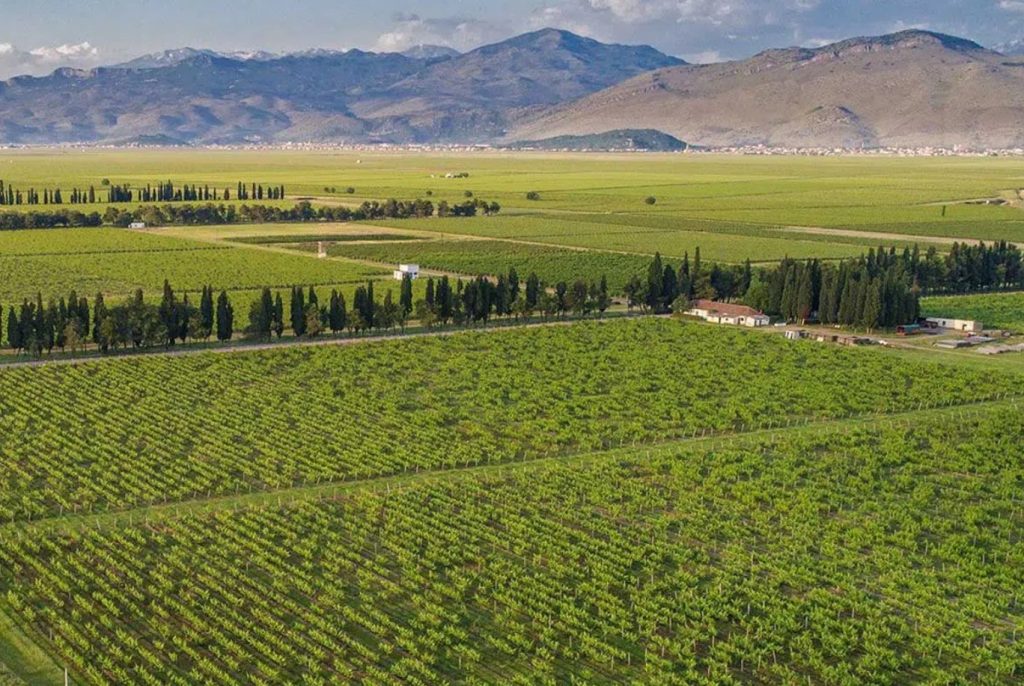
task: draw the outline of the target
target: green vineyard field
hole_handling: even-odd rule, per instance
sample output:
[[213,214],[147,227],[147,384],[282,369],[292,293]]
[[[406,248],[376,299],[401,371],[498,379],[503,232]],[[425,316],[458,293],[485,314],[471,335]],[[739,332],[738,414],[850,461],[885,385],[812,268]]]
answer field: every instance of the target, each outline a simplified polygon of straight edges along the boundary
[[1024,555],[1019,462],[1013,449],[1024,439],[1021,412],[991,410],[955,423],[940,417],[914,425],[791,434],[772,439],[663,451],[584,465],[563,464],[466,476],[389,491],[360,491],[330,499],[249,508],[70,534],[6,536],[0,549],[0,584],[22,621],[90,683],[196,684],[369,682],[383,684],[492,683],[873,683],[1011,683],[1024,667],[1024,652],[1016,638],[1023,617]]
[[642,319],[478,333],[351,346],[119,360],[64,367],[0,370],[0,523],[70,512],[101,511],[241,492],[347,480],[419,470],[504,462],[686,437],[703,431],[734,432],[810,419],[826,419],[944,405],[967,397],[982,399],[1018,390],[1022,378],[930,363],[910,363],[885,353],[789,342],[760,334],[661,320]]

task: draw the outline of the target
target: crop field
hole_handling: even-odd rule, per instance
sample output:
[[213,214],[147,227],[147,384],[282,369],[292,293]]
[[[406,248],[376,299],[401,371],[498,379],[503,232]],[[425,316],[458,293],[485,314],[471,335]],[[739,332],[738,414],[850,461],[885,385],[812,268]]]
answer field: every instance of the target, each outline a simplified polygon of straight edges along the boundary
[[989,294],[930,297],[922,300],[922,313],[926,316],[940,316],[982,321],[986,327],[1005,329],[1018,332],[1024,331],[1024,293],[993,293]]
[[156,296],[166,278],[177,290],[198,291],[207,283],[219,289],[236,290],[253,289],[265,286],[324,285],[360,282],[386,274],[384,270],[336,260],[317,260],[304,256],[237,248],[211,250],[202,245],[197,251],[145,252],[128,255],[113,253],[56,255],[0,258],[0,272],[6,276],[0,283],[0,301],[9,302],[41,292],[44,297],[65,295],[72,288],[89,295],[99,292],[110,294],[128,294],[138,288]]
[[[687,253],[692,255],[697,248],[709,259],[721,262],[742,263],[746,258],[755,261],[776,261],[788,256],[796,258],[836,258],[857,256],[865,252],[867,247],[859,242],[845,243],[805,239],[800,235],[760,230],[757,235],[724,233],[717,231],[657,230],[628,223],[632,215],[621,215],[616,218],[623,224],[611,224],[601,216],[594,222],[589,216],[525,215],[508,215],[471,220],[435,218],[403,221],[401,226],[427,231],[543,243],[581,248],[649,255],[659,252],[666,256],[681,257]],[[694,222],[674,218],[665,223],[686,226]],[[701,227],[711,229],[707,222],[697,222]],[[381,224],[396,226],[385,221]]]
[[288,349],[239,354],[149,358],[57,368],[0,370],[0,522],[72,512],[117,509],[199,497],[372,477],[426,469],[496,463],[690,436],[697,432],[731,432],[765,426],[944,405],[962,396],[993,397],[1018,389],[1022,377],[907,363],[889,355],[808,344],[794,345],[775,337],[648,319],[450,336],[344,347]]
[[208,246],[156,234],[146,234],[115,228],[70,228],[66,229],[46,229],[11,231],[0,235],[0,257],[70,255],[105,253],[124,253],[198,250]]
[[[573,250],[493,240],[445,240],[408,242],[391,240],[385,243],[337,244],[329,248],[328,255],[380,262],[388,264],[415,263],[429,269],[475,275],[490,275],[507,274],[513,266],[523,280],[532,272],[548,285],[562,281],[571,284],[576,280],[595,281],[606,275],[612,293],[620,293],[630,278],[644,273],[650,262],[650,257],[605,252]],[[316,245],[311,243],[305,249],[316,250]]]
[[[499,201],[508,213],[541,212],[550,215],[628,215],[628,222],[642,227],[650,217],[679,223],[667,230],[689,231],[695,223],[738,236],[761,227],[799,226],[857,230],[891,240],[886,234],[947,238],[1024,241],[1024,211],[1020,207],[1024,178],[1024,162],[1010,158],[897,158],[869,157],[818,158],[699,155],[420,154],[357,152],[211,151],[161,151],[8,151],[0,159],[0,178],[19,186],[88,186],[108,177],[115,184],[144,184],[168,178],[181,182],[221,187],[248,178],[286,186],[289,198],[305,197],[355,205],[364,200],[429,197],[434,200],[461,201],[466,192]],[[746,249],[746,239],[733,239],[732,259],[756,258],[765,245]],[[847,237],[831,241],[817,240],[819,250],[837,250],[836,245],[858,244]],[[483,222],[472,221],[460,227],[470,234]],[[623,250],[645,253],[651,249],[639,243]],[[996,198],[1006,205],[967,204]],[[467,173],[469,178],[443,178],[451,172]],[[541,199],[530,202],[524,197],[532,190]],[[794,257],[812,246],[795,246]],[[657,200],[653,206],[644,203],[650,196]]]
[[1024,616],[1020,601],[1024,570],[1017,447],[1024,438],[1020,411],[990,411],[959,422],[937,420],[849,430],[798,432],[772,438],[651,452],[629,450],[599,463],[550,463],[530,469],[483,472],[385,490],[369,489],[285,505],[269,503],[114,528],[7,536],[0,548],[0,585],[20,618],[89,683],[215,684],[349,681],[430,684],[447,682],[612,683],[1011,683],[1024,667],[1024,654],[1016,637]]
[[[0,686],[62,683],[65,666],[73,684],[621,684],[1015,684],[1024,679],[1024,465],[1024,367],[1019,356],[997,358],[894,343],[870,348],[786,340],[775,327],[757,331],[624,313],[602,319],[417,330],[417,336],[232,341],[224,350],[157,343],[144,355],[74,360],[60,354],[0,358]],[[345,294],[351,324],[357,286],[371,280],[378,301],[401,288],[390,272],[400,262],[466,275],[535,272],[546,282],[607,279],[613,296],[659,252],[672,262],[699,249],[704,263],[848,258],[877,246],[949,249],[954,240],[1024,240],[1024,162],[1011,158],[756,157],[752,156],[156,150],[2,150],[0,179],[21,189],[160,182],[231,188],[240,180],[286,186],[287,200],[356,207],[365,200],[498,201],[498,216],[207,226],[0,231],[0,302],[4,310],[25,298],[104,294],[117,303],[139,287],[156,304],[165,278],[180,295],[210,285],[230,292],[236,334],[248,324],[249,306],[263,288],[282,295],[290,327],[289,287],[314,285],[323,305],[334,288]],[[1024,294],[925,297],[923,313],[984,320],[988,326],[1024,330]],[[177,313],[142,309],[133,325],[177,326]],[[311,255],[320,240],[328,244],[329,260]],[[41,331],[47,320],[40,316],[22,330]]]

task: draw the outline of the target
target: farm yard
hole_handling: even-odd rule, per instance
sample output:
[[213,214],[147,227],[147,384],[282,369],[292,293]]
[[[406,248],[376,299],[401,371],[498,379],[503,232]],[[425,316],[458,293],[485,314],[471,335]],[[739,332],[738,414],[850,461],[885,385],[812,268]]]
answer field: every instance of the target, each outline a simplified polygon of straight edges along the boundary
[[[661,317],[657,298],[634,302],[623,292],[633,278],[675,285],[697,257],[760,283],[785,257],[791,258],[789,311],[798,311],[796,285],[846,268],[874,247],[870,266],[891,291],[914,246],[934,264],[957,254],[953,241],[1024,241],[1022,164],[1014,159],[770,158],[715,155],[590,155],[394,152],[3,150],[0,178],[17,187],[143,186],[161,179],[221,188],[250,177],[288,189],[278,206],[349,207],[391,198],[454,205],[475,197],[501,203],[499,214],[273,223],[0,230],[0,302],[8,341],[8,307],[30,300],[102,293],[112,305],[143,288],[152,314],[168,315],[164,280],[198,307],[204,286],[232,297],[235,335],[203,345],[160,346],[151,353],[78,360],[60,353],[0,357],[0,685],[72,684],[489,683],[1014,684],[1024,676],[1022,464],[1024,366],[1013,360],[896,346],[866,349],[784,338],[782,329],[745,330]],[[567,299],[555,314],[504,309],[420,324],[421,304],[451,285],[468,307],[511,269],[540,277],[539,299]],[[1024,329],[1020,291],[921,298],[921,314],[983,320],[988,327]],[[352,327],[372,282],[378,301],[417,303],[400,325]],[[558,293],[555,283],[596,282],[604,275],[616,303],[607,312]],[[323,324],[321,334],[270,334],[283,315],[290,327]],[[332,289],[348,300],[350,322],[335,329]],[[424,269],[415,283],[391,277],[399,262]],[[292,310],[257,309],[266,288]],[[293,299],[314,285],[320,303]]]

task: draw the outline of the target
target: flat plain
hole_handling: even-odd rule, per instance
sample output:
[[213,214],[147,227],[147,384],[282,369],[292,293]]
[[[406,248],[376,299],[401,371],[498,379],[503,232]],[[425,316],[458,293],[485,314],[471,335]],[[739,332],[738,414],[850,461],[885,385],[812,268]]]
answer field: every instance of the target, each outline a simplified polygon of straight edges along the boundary
[[[346,340],[219,353],[163,354],[0,369],[0,684],[59,684],[67,667],[74,684],[498,683],[1014,684],[1024,675],[1022,546],[1021,359],[913,347],[865,350],[673,320],[622,318],[437,333],[402,340]],[[370,152],[17,150],[0,153],[0,178],[20,188],[173,182],[231,187],[239,181],[286,185],[288,201],[351,205],[388,198],[464,202],[468,194],[503,205],[498,217],[0,232],[0,304],[77,292],[122,298],[140,286],[155,299],[165,278],[180,290],[229,289],[240,321],[260,288],[315,284],[322,302],[332,287],[350,296],[366,279],[399,292],[390,270],[400,261],[466,277],[535,271],[547,282],[607,276],[614,292],[657,253],[733,263],[856,256],[875,246],[948,250],[954,240],[1024,240],[1024,162],[998,158],[769,157]],[[1024,326],[1020,293],[925,299],[924,312],[980,318],[1004,328]]]

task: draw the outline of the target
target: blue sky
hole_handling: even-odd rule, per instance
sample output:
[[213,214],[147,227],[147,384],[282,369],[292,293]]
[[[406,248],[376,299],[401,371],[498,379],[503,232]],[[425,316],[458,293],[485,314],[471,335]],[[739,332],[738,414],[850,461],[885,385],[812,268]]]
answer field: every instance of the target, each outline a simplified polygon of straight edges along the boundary
[[360,0],[37,0],[6,6],[0,32],[0,78],[19,73],[47,73],[58,66],[90,66],[117,62],[146,53],[185,46],[230,50],[294,51],[313,47],[400,50],[419,43],[445,44],[464,50],[543,26],[559,26],[606,41],[650,44],[664,51],[698,62],[745,57],[769,47],[812,46],[856,35],[879,34],[916,26],[968,37],[991,47],[1024,39],[1024,0],[500,0],[487,2],[460,0]]

